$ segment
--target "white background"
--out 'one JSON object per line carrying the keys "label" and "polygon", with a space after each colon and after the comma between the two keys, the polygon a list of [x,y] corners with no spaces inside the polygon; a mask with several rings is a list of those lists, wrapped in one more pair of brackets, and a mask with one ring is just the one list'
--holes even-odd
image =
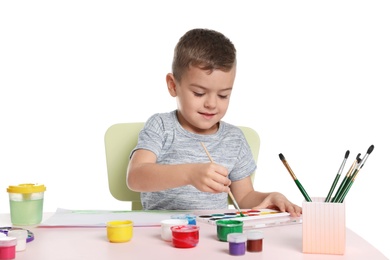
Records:
{"label": "white background", "polygon": [[174,45],[186,31],[196,27],[211,28],[222,32],[233,41],[238,51],[238,71],[230,107],[224,120],[237,125],[247,125],[257,130],[262,138],[255,188],[262,191],[280,191],[297,204],[301,204],[304,199],[277,155],[282,152],[310,196],[326,196],[347,149],[351,152],[345,171],[359,152],[364,155],[371,144],[376,145],[347,197],[347,226],[362,236],[389,257],[388,241],[379,237],[389,234],[388,216],[384,212],[389,210],[388,164],[390,143],[388,88],[390,84],[390,3],[385,1],[231,1],[94,1],[77,0],[73,1],[0,1],[0,109],[1,113],[0,146],[0,212],[9,212],[7,186],[27,182],[46,184],[44,211],[53,211],[57,208],[80,209],[128,209],[130,203],[117,201],[111,197],[108,189],[103,138],[106,129],[114,123],[146,120],[152,113],[172,111],[177,106],[166,90],[165,76],[170,70]]}

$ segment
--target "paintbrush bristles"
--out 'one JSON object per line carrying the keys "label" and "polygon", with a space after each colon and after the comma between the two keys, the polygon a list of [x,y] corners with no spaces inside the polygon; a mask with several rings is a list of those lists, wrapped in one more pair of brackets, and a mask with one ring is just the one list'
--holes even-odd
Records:
{"label": "paintbrush bristles", "polygon": [[296,180],[297,178],[289,165],[286,160],[282,153],[280,153],[279,155],[279,159],[280,158],[282,162],[285,166],[293,179]]}
{"label": "paintbrush bristles", "polygon": [[375,145],[372,145],[368,148],[367,153],[370,154],[371,154],[372,150],[373,152],[374,146]]}

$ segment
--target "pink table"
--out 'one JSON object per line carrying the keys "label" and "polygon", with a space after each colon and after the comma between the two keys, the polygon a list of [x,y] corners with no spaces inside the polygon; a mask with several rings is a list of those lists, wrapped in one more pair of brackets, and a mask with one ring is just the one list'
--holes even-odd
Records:
{"label": "pink table", "polygon": [[[264,228],[262,230],[265,236],[263,243],[263,253],[247,253],[243,256],[230,256],[228,252],[228,243],[217,241],[216,226],[205,223],[197,223],[200,227],[200,238],[199,243],[195,248],[183,249],[174,248],[170,242],[165,242],[160,238],[160,227],[135,227],[132,241],[125,243],[111,243],[106,239],[106,228],[29,228],[35,235],[34,241],[28,243],[25,251],[16,253],[16,260],[30,259],[48,260],[109,259],[119,260],[124,259],[181,259],[185,260],[196,259],[220,259],[232,257],[239,257],[247,259],[290,259],[318,260],[325,259],[373,259],[378,260],[387,258],[379,251],[351,230],[347,229],[346,253],[342,256],[336,255],[302,254],[302,225],[298,224]],[[0,226],[10,226],[9,214],[0,214]]]}

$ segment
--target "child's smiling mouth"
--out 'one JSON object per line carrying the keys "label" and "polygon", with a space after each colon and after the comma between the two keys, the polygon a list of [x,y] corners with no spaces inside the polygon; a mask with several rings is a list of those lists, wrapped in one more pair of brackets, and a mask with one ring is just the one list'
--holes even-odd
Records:
{"label": "child's smiling mouth", "polygon": [[210,119],[215,116],[215,112],[214,114],[210,113],[204,113],[200,112],[198,113],[204,117],[204,118],[209,119]]}

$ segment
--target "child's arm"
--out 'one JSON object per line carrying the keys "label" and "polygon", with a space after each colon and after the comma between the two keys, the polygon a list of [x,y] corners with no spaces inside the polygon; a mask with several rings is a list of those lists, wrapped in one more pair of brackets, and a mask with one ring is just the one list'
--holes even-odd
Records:
{"label": "child's arm", "polygon": [[289,201],[284,195],[278,192],[273,192],[267,193],[255,191],[252,184],[250,177],[247,177],[239,181],[233,182],[230,187],[233,194],[240,207],[240,208],[253,209],[259,209],[263,208],[274,209],[279,210],[283,212],[288,212],[294,217],[298,216],[302,213],[302,209],[298,206]]}
{"label": "child's arm", "polygon": [[223,166],[213,163],[184,164],[172,165],[167,165],[157,164],[155,154],[150,151],[141,149],[134,152],[129,163],[127,173],[127,184],[130,189],[141,192],[146,192],[159,191],[186,185],[192,185],[201,191],[217,193],[222,192],[228,192],[231,181],[227,178],[228,170]]}

